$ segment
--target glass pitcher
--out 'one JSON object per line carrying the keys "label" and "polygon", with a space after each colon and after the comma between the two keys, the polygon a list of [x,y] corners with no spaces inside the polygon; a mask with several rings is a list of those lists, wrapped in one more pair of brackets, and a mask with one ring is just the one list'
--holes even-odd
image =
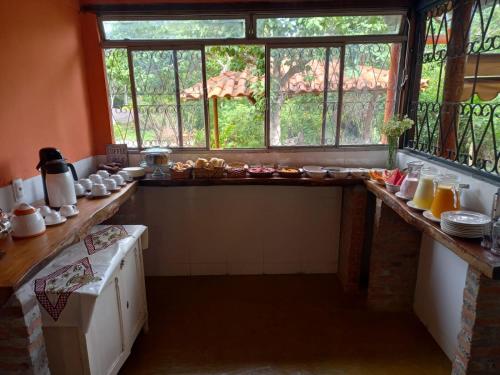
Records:
{"label": "glass pitcher", "polygon": [[414,196],[418,183],[420,177],[420,173],[424,163],[419,161],[408,162],[407,167],[408,171],[402,183],[400,190],[400,194],[407,198],[412,199]]}
{"label": "glass pitcher", "polygon": [[431,207],[432,216],[440,219],[442,212],[460,210],[460,189],[458,183],[458,176],[451,174],[438,175],[434,180],[434,198]]}
{"label": "glass pitcher", "polygon": [[429,210],[433,201],[434,197],[434,179],[438,174],[436,169],[431,167],[423,167],[420,172],[420,178],[413,198],[413,202],[415,206],[422,209]]}

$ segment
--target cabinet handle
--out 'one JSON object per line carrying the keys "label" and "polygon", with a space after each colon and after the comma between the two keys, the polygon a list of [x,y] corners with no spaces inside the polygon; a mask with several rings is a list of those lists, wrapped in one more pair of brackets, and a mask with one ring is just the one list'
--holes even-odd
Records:
{"label": "cabinet handle", "polygon": [[120,263],[120,269],[124,269],[123,268],[125,264],[125,260],[123,258]]}
{"label": "cabinet handle", "polygon": [[129,307],[129,301],[127,301],[126,306],[127,310]]}

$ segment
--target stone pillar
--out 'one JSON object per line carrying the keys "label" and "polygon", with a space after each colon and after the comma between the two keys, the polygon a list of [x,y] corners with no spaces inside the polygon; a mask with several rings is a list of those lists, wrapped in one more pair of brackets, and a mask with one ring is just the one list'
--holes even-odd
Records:
{"label": "stone pillar", "polygon": [[354,185],[343,188],[340,238],[339,255],[338,276],[345,292],[358,292],[360,288],[363,250],[365,237],[365,226],[367,207],[367,191],[364,185]]}
{"label": "stone pillar", "polygon": [[370,260],[368,292],[367,301],[368,306],[377,310],[400,311],[407,311],[412,310],[418,267],[418,258],[420,246],[421,233],[411,225],[405,222],[402,218],[383,202],[377,199]]}
{"label": "stone pillar", "polygon": [[464,291],[462,313],[462,327],[458,337],[458,345],[455,356],[452,373],[454,375],[475,375],[500,374],[500,281],[488,279],[478,271],[469,266]]}
{"label": "stone pillar", "polygon": [[22,296],[12,295],[5,305],[0,308],[0,373],[5,375],[12,374],[41,375],[50,374],[42,329],[42,323],[39,307],[35,299],[29,298],[22,300]]}

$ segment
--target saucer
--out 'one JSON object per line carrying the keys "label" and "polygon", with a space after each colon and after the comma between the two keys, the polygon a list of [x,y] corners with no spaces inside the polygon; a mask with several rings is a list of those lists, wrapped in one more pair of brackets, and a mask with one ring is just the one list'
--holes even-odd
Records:
{"label": "saucer", "polygon": [[413,200],[409,200],[411,201],[407,201],[406,203],[410,208],[420,211],[425,211],[428,209],[423,209],[419,207],[418,207],[414,204]]}
{"label": "saucer", "polygon": [[405,195],[401,194],[402,193],[398,191],[398,192],[395,193],[395,196],[403,200],[404,200],[408,201],[412,199],[412,198],[404,196]]}
{"label": "saucer", "polygon": [[121,186],[118,186],[114,189],[108,189],[108,192],[117,192],[121,190]]}
{"label": "saucer", "polygon": [[81,212],[77,209],[76,209],[73,214],[66,216],[64,217],[68,218],[71,218],[76,216]]}
{"label": "saucer", "polygon": [[109,192],[107,192],[103,195],[94,195],[91,193],[90,193],[86,196],[90,199],[96,199],[103,198],[107,197],[111,195],[111,192],[107,191]]}
{"label": "saucer", "polygon": [[423,212],[423,215],[425,218],[434,222],[440,223],[441,221],[442,220],[434,216],[430,210],[427,210]]}
{"label": "saucer", "polygon": [[61,216],[61,220],[57,222],[53,223],[49,223],[45,222],[45,225],[48,226],[56,226],[63,223],[67,221],[67,218],[63,216]]}

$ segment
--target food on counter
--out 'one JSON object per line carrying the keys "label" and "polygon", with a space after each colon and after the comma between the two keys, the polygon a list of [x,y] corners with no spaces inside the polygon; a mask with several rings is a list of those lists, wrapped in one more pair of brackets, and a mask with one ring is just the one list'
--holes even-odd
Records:
{"label": "food on counter", "polygon": [[203,158],[198,158],[195,163],[195,168],[204,168],[208,166],[208,160]]}
{"label": "food on counter", "polygon": [[275,169],[270,167],[262,167],[258,166],[256,167],[252,167],[248,169],[248,173],[253,177],[271,177],[275,171]]}
{"label": "food on counter", "polygon": [[109,163],[103,164],[99,164],[98,169],[101,170],[105,170],[112,174],[114,174],[118,172],[121,168],[121,163],[113,162]]}
{"label": "food on counter", "polygon": [[402,183],[406,175],[398,169],[396,169],[391,171],[387,171],[385,175],[386,176],[384,179],[386,183],[397,186],[401,186]]}
{"label": "food on counter", "polygon": [[286,166],[288,167],[280,167],[277,171],[280,177],[289,178],[296,178],[301,177],[302,173],[302,170],[298,168],[292,167]]}
{"label": "food on counter", "polygon": [[195,163],[195,168],[203,168],[208,169],[219,168],[223,167],[225,163],[225,159],[215,158],[215,157],[208,160],[204,158],[198,158]]}
{"label": "food on counter", "polygon": [[369,172],[369,176],[371,180],[381,185],[384,185],[385,183],[386,174],[386,170],[382,169],[371,169]]}
{"label": "food on counter", "polygon": [[303,167],[304,170],[309,177],[315,179],[321,179],[325,177],[327,172],[327,171],[320,166],[309,165]]}
{"label": "food on counter", "polygon": [[180,172],[184,171],[193,167],[193,162],[189,163],[189,161],[185,163],[181,162],[177,162],[173,165],[171,169],[175,171]]}
{"label": "food on counter", "polygon": [[212,158],[209,160],[209,164],[213,169],[214,167],[218,168],[223,167],[225,163],[225,161],[224,159],[216,158]]}
{"label": "food on counter", "polygon": [[231,163],[226,166],[227,176],[230,177],[235,178],[239,178],[246,177],[246,172],[248,168],[248,165],[242,162],[235,162]]}

